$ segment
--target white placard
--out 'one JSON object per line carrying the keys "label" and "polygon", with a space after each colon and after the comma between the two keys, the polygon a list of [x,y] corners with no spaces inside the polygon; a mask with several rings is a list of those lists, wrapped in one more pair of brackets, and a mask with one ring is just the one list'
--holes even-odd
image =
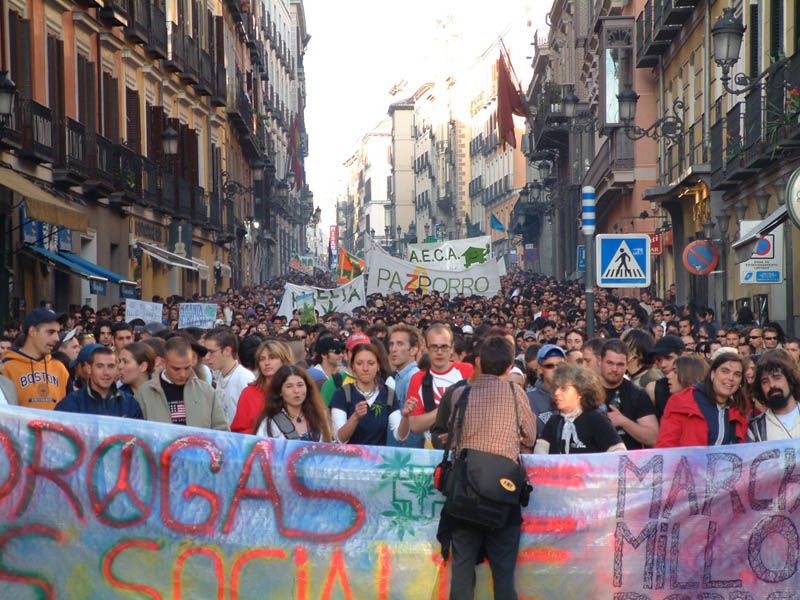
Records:
{"label": "white placard", "polygon": [[462,271],[451,271],[435,269],[401,260],[390,256],[375,254],[372,259],[367,294],[379,293],[386,294],[415,292],[419,289],[424,295],[434,291],[452,296],[463,294],[467,296],[475,295],[491,297],[501,291],[500,276],[498,270],[497,261],[492,260],[482,265],[476,265]]}
{"label": "white placard", "polygon": [[153,322],[162,323],[162,318],[163,304],[144,301],[133,299],[126,299],[125,321],[129,323],[133,320],[138,319],[142,319],[145,324]]}
{"label": "white placard", "polygon": [[178,328],[181,329],[188,327],[196,327],[202,329],[209,329],[213,328],[217,316],[218,304],[192,303],[181,303],[179,306],[179,313]]}
{"label": "white placard", "polygon": [[480,236],[471,238],[427,243],[409,244],[407,254],[407,261],[416,265],[422,265],[441,270],[456,271],[462,271],[478,264],[486,264],[492,260],[492,240],[490,236]]}
{"label": "white placard", "polygon": [[333,312],[340,312],[351,314],[354,308],[366,305],[365,284],[363,274],[348,283],[333,289],[327,289],[310,286],[303,286],[286,283],[283,297],[277,314],[291,320],[293,311],[302,309],[304,305],[309,303],[309,299],[313,299],[313,307],[321,316]]}
{"label": "white placard", "polygon": [[[770,233],[761,237],[755,244],[751,258],[739,265],[740,273],[740,284],[780,284],[784,282],[784,245],[783,226],[779,226]],[[740,230],[744,232],[751,231],[762,223],[758,221],[741,221]]]}

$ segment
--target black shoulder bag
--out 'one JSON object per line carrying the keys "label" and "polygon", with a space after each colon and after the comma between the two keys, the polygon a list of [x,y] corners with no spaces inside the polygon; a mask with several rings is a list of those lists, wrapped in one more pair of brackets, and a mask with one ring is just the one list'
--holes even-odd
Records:
{"label": "black shoulder bag", "polygon": [[[527,504],[530,491],[524,467],[518,462],[496,454],[470,449],[461,449],[460,444],[470,387],[466,387],[450,420],[449,435],[453,442],[455,460],[450,461],[449,444],[444,453],[443,460],[437,468],[434,477],[435,486],[447,497],[443,509],[451,517],[488,529],[496,529],[506,525],[513,507]],[[516,418],[516,432],[519,432],[519,418],[515,395],[512,387],[512,398],[514,402]]]}

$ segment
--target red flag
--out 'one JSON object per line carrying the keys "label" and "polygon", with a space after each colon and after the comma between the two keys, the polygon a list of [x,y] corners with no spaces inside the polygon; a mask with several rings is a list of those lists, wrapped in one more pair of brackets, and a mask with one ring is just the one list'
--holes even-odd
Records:
{"label": "red flag", "polygon": [[512,148],[516,148],[516,140],[513,119],[512,115],[526,116],[525,106],[516,87],[513,82],[508,66],[501,50],[498,62],[497,74],[498,78],[497,83],[498,90],[497,95],[497,117],[498,135],[503,145],[508,143]]}

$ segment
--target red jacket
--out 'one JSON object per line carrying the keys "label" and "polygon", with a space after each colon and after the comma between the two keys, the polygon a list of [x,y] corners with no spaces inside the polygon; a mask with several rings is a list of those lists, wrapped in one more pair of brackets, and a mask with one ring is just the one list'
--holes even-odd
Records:
{"label": "red jacket", "polygon": [[[668,400],[660,425],[659,435],[655,447],[662,448],[696,446],[708,446],[708,423],[700,410],[694,397],[694,392],[703,393],[693,387],[689,387],[671,396]],[[729,419],[735,423],[735,432],[740,442],[746,441],[747,437],[748,418],[736,408],[730,408],[728,413]]]}
{"label": "red jacket", "polygon": [[235,416],[231,424],[231,431],[241,433],[254,434],[259,424],[256,421],[265,409],[265,394],[255,383],[251,383],[244,388],[239,399]]}

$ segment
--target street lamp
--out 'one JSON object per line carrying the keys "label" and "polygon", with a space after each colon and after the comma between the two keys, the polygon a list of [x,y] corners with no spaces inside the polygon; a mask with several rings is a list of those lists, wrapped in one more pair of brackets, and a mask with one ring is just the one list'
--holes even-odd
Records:
{"label": "street lamp", "polygon": [[735,204],[734,208],[736,212],[739,221],[745,220],[746,217],[747,205],[746,201],[741,200]]}
{"label": "street lamp", "polygon": [[728,241],[727,240],[727,236],[729,231],[730,223],[730,215],[724,211],[717,214],[716,216],[719,229],[724,242]]}
{"label": "street lamp", "polygon": [[168,157],[176,156],[178,152],[178,132],[172,127],[170,126],[162,132],[162,146],[164,155]]}
{"label": "street lamp", "polygon": [[639,95],[632,89],[631,85],[626,84],[621,92],[617,95],[620,118],[625,127],[625,132],[628,138],[635,141],[647,137],[655,140],[666,139],[673,143],[678,143],[685,133],[685,126],[682,116],[686,109],[686,105],[681,99],[677,99],[673,102],[672,113],[660,118],[646,128],[637,127],[634,123]]}
{"label": "street lamp", "polygon": [[574,92],[572,89],[562,98],[562,111],[567,119],[573,119],[576,115],[577,107],[580,101],[579,97]]}
{"label": "street lamp", "polygon": [[7,117],[13,113],[14,103],[17,91],[15,83],[8,77],[7,71],[0,71],[0,116]]}
{"label": "street lamp", "polygon": [[713,240],[714,230],[716,225],[709,215],[705,222],[703,223],[702,227],[703,235],[704,239],[709,240]]}
{"label": "street lamp", "polygon": [[260,182],[263,180],[266,164],[262,159],[258,158],[251,163],[252,178],[256,182]]}
{"label": "street lamp", "polygon": [[762,189],[755,193],[757,209],[762,220],[765,218],[768,208],[769,201],[770,195],[767,191]]}

